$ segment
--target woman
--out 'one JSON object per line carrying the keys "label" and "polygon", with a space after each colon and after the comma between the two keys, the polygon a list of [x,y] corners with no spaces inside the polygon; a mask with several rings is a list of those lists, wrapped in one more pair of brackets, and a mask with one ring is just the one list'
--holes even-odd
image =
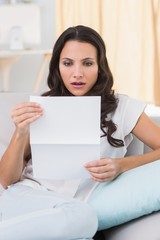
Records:
{"label": "woman", "polygon": [[[49,69],[48,84],[50,90],[42,95],[45,96],[101,96],[101,159],[94,160],[85,164],[85,168],[89,171],[91,178],[86,180],[76,181],[61,181],[34,179],[32,173],[32,166],[31,153],[29,141],[29,125],[38,119],[43,115],[43,109],[36,103],[23,103],[16,106],[12,113],[12,118],[15,124],[15,131],[9,145],[0,162],[0,182],[4,189],[5,189],[0,199],[0,210],[2,213],[2,220],[0,224],[0,238],[5,239],[26,239],[87,239],[92,238],[97,228],[97,220],[93,210],[85,203],[97,184],[115,179],[117,176],[126,171],[139,166],[156,160],[160,158],[160,128],[151,121],[144,112],[145,104],[140,101],[132,99],[127,96],[113,93],[113,78],[107,62],[105,45],[102,39],[97,32],[90,28],[85,26],[77,26],[69,28],[63,32],[56,42],[54,47]],[[154,150],[147,154],[131,157],[124,157],[128,146],[132,140],[132,133]],[[35,230],[39,226],[40,231]]]}

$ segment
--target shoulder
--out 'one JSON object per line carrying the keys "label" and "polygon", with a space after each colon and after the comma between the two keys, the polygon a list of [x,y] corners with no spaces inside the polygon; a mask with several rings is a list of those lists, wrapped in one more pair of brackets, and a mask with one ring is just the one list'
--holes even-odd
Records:
{"label": "shoulder", "polygon": [[146,105],[146,103],[142,101],[128,96],[129,95],[120,94],[116,94],[116,97],[118,101],[117,109],[115,111],[112,117],[114,122],[124,133],[124,135],[128,134],[132,130],[141,114],[144,112]]}
{"label": "shoulder", "polygon": [[138,110],[143,111],[145,109],[146,105],[147,104],[143,101],[135,98],[133,98],[127,95],[123,94],[116,94],[116,98],[118,99],[118,103],[117,110],[124,111],[131,110],[131,108],[134,108],[135,111],[140,111]]}

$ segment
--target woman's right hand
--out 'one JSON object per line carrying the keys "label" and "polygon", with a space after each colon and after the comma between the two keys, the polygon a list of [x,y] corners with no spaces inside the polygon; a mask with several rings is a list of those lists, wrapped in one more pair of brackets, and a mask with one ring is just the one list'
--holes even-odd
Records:
{"label": "woman's right hand", "polygon": [[19,104],[14,107],[11,114],[12,119],[16,127],[17,131],[18,131],[23,134],[24,134],[28,133],[29,129],[29,125],[36,120],[41,116],[43,115],[43,110],[40,105],[34,102],[24,102],[26,103]]}

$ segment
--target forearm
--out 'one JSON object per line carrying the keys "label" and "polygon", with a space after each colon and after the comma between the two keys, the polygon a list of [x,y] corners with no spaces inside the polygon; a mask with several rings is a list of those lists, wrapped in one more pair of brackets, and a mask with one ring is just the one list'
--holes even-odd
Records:
{"label": "forearm", "polygon": [[0,182],[5,188],[9,185],[18,181],[19,180],[23,170],[24,166],[24,162],[25,148],[27,136],[25,137],[17,132],[16,130],[15,133],[14,133],[10,143],[0,162]]}
{"label": "forearm", "polygon": [[117,158],[103,158],[99,160],[96,160],[85,163],[85,167],[89,172],[93,180],[99,182],[104,182],[111,181],[124,172],[140,166],[160,159],[160,148],[157,148],[157,150],[154,150],[148,153],[147,153],[140,155],[127,157]]}
{"label": "forearm", "polygon": [[150,163],[152,162],[160,159],[160,149],[156,149],[156,150],[140,155],[135,156],[131,156],[123,158],[121,158],[115,159],[118,161],[121,171],[120,169],[121,173],[122,173],[129,170],[145,164]]}

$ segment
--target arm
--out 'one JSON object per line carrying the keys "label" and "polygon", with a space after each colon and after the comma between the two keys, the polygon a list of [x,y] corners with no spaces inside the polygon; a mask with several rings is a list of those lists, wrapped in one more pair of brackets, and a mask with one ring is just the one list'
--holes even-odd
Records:
{"label": "arm", "polygon": [[4,186],[2,187],[6,188],[11,184],[17,182],[20,178],[25,165],[25,161],[27,156],[30,152],[29,137],[29,125],[37,119],[42,115],[42,110],[38,104],[34,103],[24,103],[16,106],[15,107],[12,112],[12,118],[15,124],[16,128],[8,147],[1,159],[0,164],[0,183]]}
{"label": "arm", "polygon": [[154,161],[160,159],[160,127],[153,122],[145,113],[142,113],[136,125],[132,131],[133,134],[145,144],[150,147],[153,151],[146,153],[142,155],[134,156],[125,158],[124,160],[122,159],[120,159],[118,160],[121,166],[122,170],[122,172],[124,172],[128,170]]}
{"label": "arm", "polygon": [[160,127],[153,122],[145,113],[142,113],[142,114],[138,120],[136,125],[132,131],[133,134],[148,146],[154,150],[150,152],[141,155],[119,158],[115,159],[107,158],[90,162],[85,165],[85,166],[90,173],[91,173],[91,177],[96,181],[103,182],[112,180],[118,176],[120,174],[126,171],[137,167],[157,160],[160,159]]}

